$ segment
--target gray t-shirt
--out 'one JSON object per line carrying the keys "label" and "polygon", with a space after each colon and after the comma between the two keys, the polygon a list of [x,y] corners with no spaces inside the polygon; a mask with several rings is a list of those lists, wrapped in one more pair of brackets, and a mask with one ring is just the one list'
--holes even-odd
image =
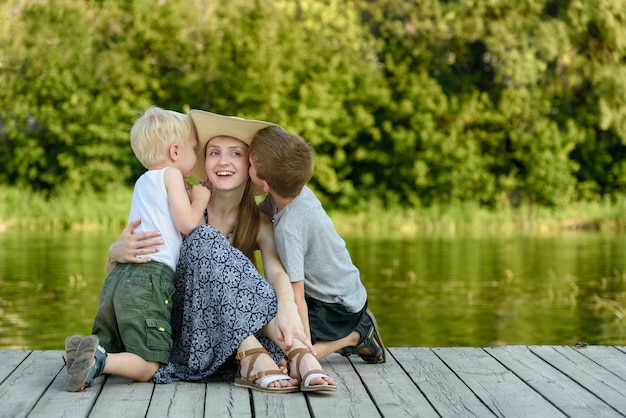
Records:
{"label": "gray t-shirt", "polygon": [[262,212],[274,219],[274,233],[277,252],[284,267],[292,282],[305,280],[305,295],[324,302],[342,304],[349,312],[358,312],[363,309],[367,298],[366,290],[361,282],[359,270],[353,263],[344,241],[337,233],[331,220],[323,208],[320,202],[310,189],[305,186],[300,194],[278,213],[275,200],[269,195],[259,205]]}

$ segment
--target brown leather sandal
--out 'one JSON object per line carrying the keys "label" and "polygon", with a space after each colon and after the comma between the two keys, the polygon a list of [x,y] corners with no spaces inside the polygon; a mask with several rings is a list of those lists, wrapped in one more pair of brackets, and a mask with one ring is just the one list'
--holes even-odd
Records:
{"label": "brown leather sandal", "polygon": [[[268,350],[261,348],[255,348],[245,351],[238,351],[236,357],[238,363],[244,358],[248,356],[252,357],[245,377],[236,377],[234,384],[238,387],[242,387],[269,393],[290,393],[299,391],[299,386],[279,387],[267,387],[271,383],[280,380],[292,380],[292,378],[279,370],[270,370],[258,372],[254,375],[251,375],[254,365],[259,356],[265,354],[269,356]],[[259,383],[255,382],[260,379]]]}
{"label": "brown leather sandal", "polygon": [[300,381],[300,389],[302,392],[325,391],[336,391],[336,385],[310,385],[311,380],[317,377],[330,378],[326,371],[319,369],[314,369],[309,371],[303,376],[301,376],[300,369],[301,359],[307,354],[311,354],[310,350],[303,348],[299,348],[291,351],[288,355],[288,359],[290,363],[295,356],[300,355],[296,361],[296,371],[297,377]]}

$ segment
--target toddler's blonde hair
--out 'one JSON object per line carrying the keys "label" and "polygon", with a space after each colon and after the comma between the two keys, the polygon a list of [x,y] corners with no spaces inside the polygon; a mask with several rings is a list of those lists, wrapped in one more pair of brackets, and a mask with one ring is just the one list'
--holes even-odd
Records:
{"label": "toddler's blonde hair", "polygon": [[130,143],[135,155],[144,167],[148,168],[166,162],[170,146],[174,144],[178,144],[182,147],[186,146],[190,135],[194,128],[193,123],[189,115],[174,111],[163,109],[156,106],[151,106],[136,120],[130,132]]}

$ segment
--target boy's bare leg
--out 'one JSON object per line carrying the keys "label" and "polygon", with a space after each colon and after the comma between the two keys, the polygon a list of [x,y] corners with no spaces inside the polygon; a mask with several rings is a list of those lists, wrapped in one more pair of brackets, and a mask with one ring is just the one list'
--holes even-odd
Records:
{"label": "boy's bare leg", "polygon": [[[71,392],[79,392],[91,385],[94,378],[99,376],[103,373],[108,374],[113,374],[129,378],[135,381],[145,382],[150,381],[160,366],[158,362],[147,361],[137,355],[129,353],[107,353],[99,344],[99,338],[95,335],[91,335],[82,338],[74,351],[68,351],[75,356],[68,370],[66,378],[66,389]],[[70,343],[75,342],[75,336],[71,336]],[[66,348],[69,342],[66,338]],[[69,348],[74,348],[71,343]]]}
{"label": "boy's bare leg", "polygon": [[117,375],[129,378],[135,381],[142,382],[146,382],[150,381],[158,369],[161,364],[157,362],[147,361],[137,355],[130,353],[108,353],[103,373]]}
{"label": "boy's bare leg", "polygon": [[352,333],[345,337],[341,339],[333,341],[317,341],[314,345],[316,352],[316,358],[320,360],[333,353],[338,352],[347,347],[353,347],[357,345],[359,341],[360,337],[360,333],[357,331],[353,331]]}

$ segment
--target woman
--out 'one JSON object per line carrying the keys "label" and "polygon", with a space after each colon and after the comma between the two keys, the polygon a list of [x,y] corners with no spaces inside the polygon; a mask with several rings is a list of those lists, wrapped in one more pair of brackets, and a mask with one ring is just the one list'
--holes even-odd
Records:
{"label": "woman", "polygon": [[[271,123],[223,116],[194,109],[191,113],[198,135],[198,162],[191,175],[197,180],[204,180],[213,190],[205,215],[206,225],[201,225],[185,239],[176,271],[176,289],[172,319],[174,345],[169,363],[161,367],[155,376],[155,381],[164,383],[176,380],[199,381],[232,380],[231,359],[235,356],[239,362],[240,378],[235,380],[235,385],[270,391],[294,391],[300,378],[300,390],[336,390],[336,382],[324,372],[311,352],[313,348],[305,334],[294,300],[293,291],[275,250],[271,220],[258,212],[249,177],[248,145],[256,132]],[[161,243],[158,233],[131,234],[138,222],[130,224],[109,250],[108,270],[117,262],[147,262]],[[292,379],[286,379],[276,364],[284,355],[288,354]],[[260,277],[252,262],[257,247],[261,252],[266,280]],[[274,358],[270,357],[265,349],[269,350]]]}

